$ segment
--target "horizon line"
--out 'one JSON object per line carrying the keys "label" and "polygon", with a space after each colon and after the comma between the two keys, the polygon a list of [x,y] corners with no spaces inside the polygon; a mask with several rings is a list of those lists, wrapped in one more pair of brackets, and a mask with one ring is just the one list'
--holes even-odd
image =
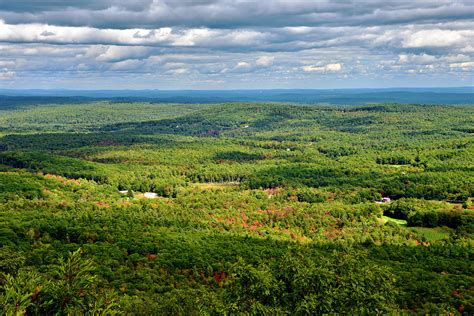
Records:
{"label": "horizon line", "polygon": [[0,91],[30,91],[34,90],[41,91],[111,91],[118,91],[116,92],[125,91],[174,91],[266,91],[289,90],[311,91],[314,90],[376,90],[399,89],[460,89],[458,88],[467,89],[473,89],[474,93],[474,84],[469,86],[421,86],[411,87],[403,86],[381,87],[377,87],[373,88],[369,87],[351,88],[281,88],[268,88],[254,89],[250,88],[234,89],[188,89],[184,88],[180,89],[166,89],[152,88],[130,89],[82,89],[60,88],[0,88]]}

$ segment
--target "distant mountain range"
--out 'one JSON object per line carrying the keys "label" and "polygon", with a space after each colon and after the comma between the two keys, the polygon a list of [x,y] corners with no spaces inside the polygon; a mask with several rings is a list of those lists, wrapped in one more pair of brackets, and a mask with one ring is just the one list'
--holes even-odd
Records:
{"label": "distant mountain range", "polygon": [[0,89],[0,105],[4,106],[13,103],[48,103],[81,102],[100,100],[108,100],[117,102],[126,101],[140,101],[162,103],[208,103],[231,102],[283,102],[312,104],[317,103],[321,104],[356,105],[375,103],[430,104],[474,104],[474,87],[455,87],[453,88],[396,88],[374,89],[287,89],[253,90],[42,90],[36,89],[28,90]]}

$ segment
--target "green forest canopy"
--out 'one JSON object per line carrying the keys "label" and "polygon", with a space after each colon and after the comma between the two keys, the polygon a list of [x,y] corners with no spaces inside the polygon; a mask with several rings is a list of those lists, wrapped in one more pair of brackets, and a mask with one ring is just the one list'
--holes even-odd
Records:
{"label": "green forest canopy", "polygon": [[[474,106],[443,106],[382,104],[362,106],[316,106],[270,103],[168,104],[96,102],[92,103],[24,105],[0,108],[0,239],[1,303],[7,313],[48,314],[86,313],[191,314],[205,313],[300,314],[400,312],[415,313],[474,313],[473,247],[474,145]],[[143,198],[146,191],[158,194],[156,199]],[[387,203],[379,203],[383,197],[392,199]]]}

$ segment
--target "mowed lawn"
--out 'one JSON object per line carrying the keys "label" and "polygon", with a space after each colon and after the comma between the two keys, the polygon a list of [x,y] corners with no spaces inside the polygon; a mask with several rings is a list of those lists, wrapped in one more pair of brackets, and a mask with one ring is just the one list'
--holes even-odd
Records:
{"label": "mowed lawn", "polygon": [[436,227],[432,228],[424,227],[407,227],[407,221],[405,220],[392,218],[387,216],[382,216],[382,220],[386,223],[391,222],[396,224],[420,235],[424,237],[428,241],[433,242],[431,241],[441,240],[448,237],[453,230],[448,227]]}

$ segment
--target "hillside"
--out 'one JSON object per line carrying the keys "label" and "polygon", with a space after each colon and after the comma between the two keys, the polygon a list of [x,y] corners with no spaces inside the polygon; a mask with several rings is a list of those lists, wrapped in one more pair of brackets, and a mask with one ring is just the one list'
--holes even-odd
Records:
{"label": "hillside", "polygon": [[473,241],[474,153],[474,107],[457,105],[376,104],[349,106],[266,103],[232,103],[184,104],[82,100],[68,103],[11,103],[0,108],[0,262],[1,281],[0,302],[7,312],[22,311],[28,314],[76,313],[175,314],[317,314],[338,313],[361,314],[386,313],[474,313]]}

